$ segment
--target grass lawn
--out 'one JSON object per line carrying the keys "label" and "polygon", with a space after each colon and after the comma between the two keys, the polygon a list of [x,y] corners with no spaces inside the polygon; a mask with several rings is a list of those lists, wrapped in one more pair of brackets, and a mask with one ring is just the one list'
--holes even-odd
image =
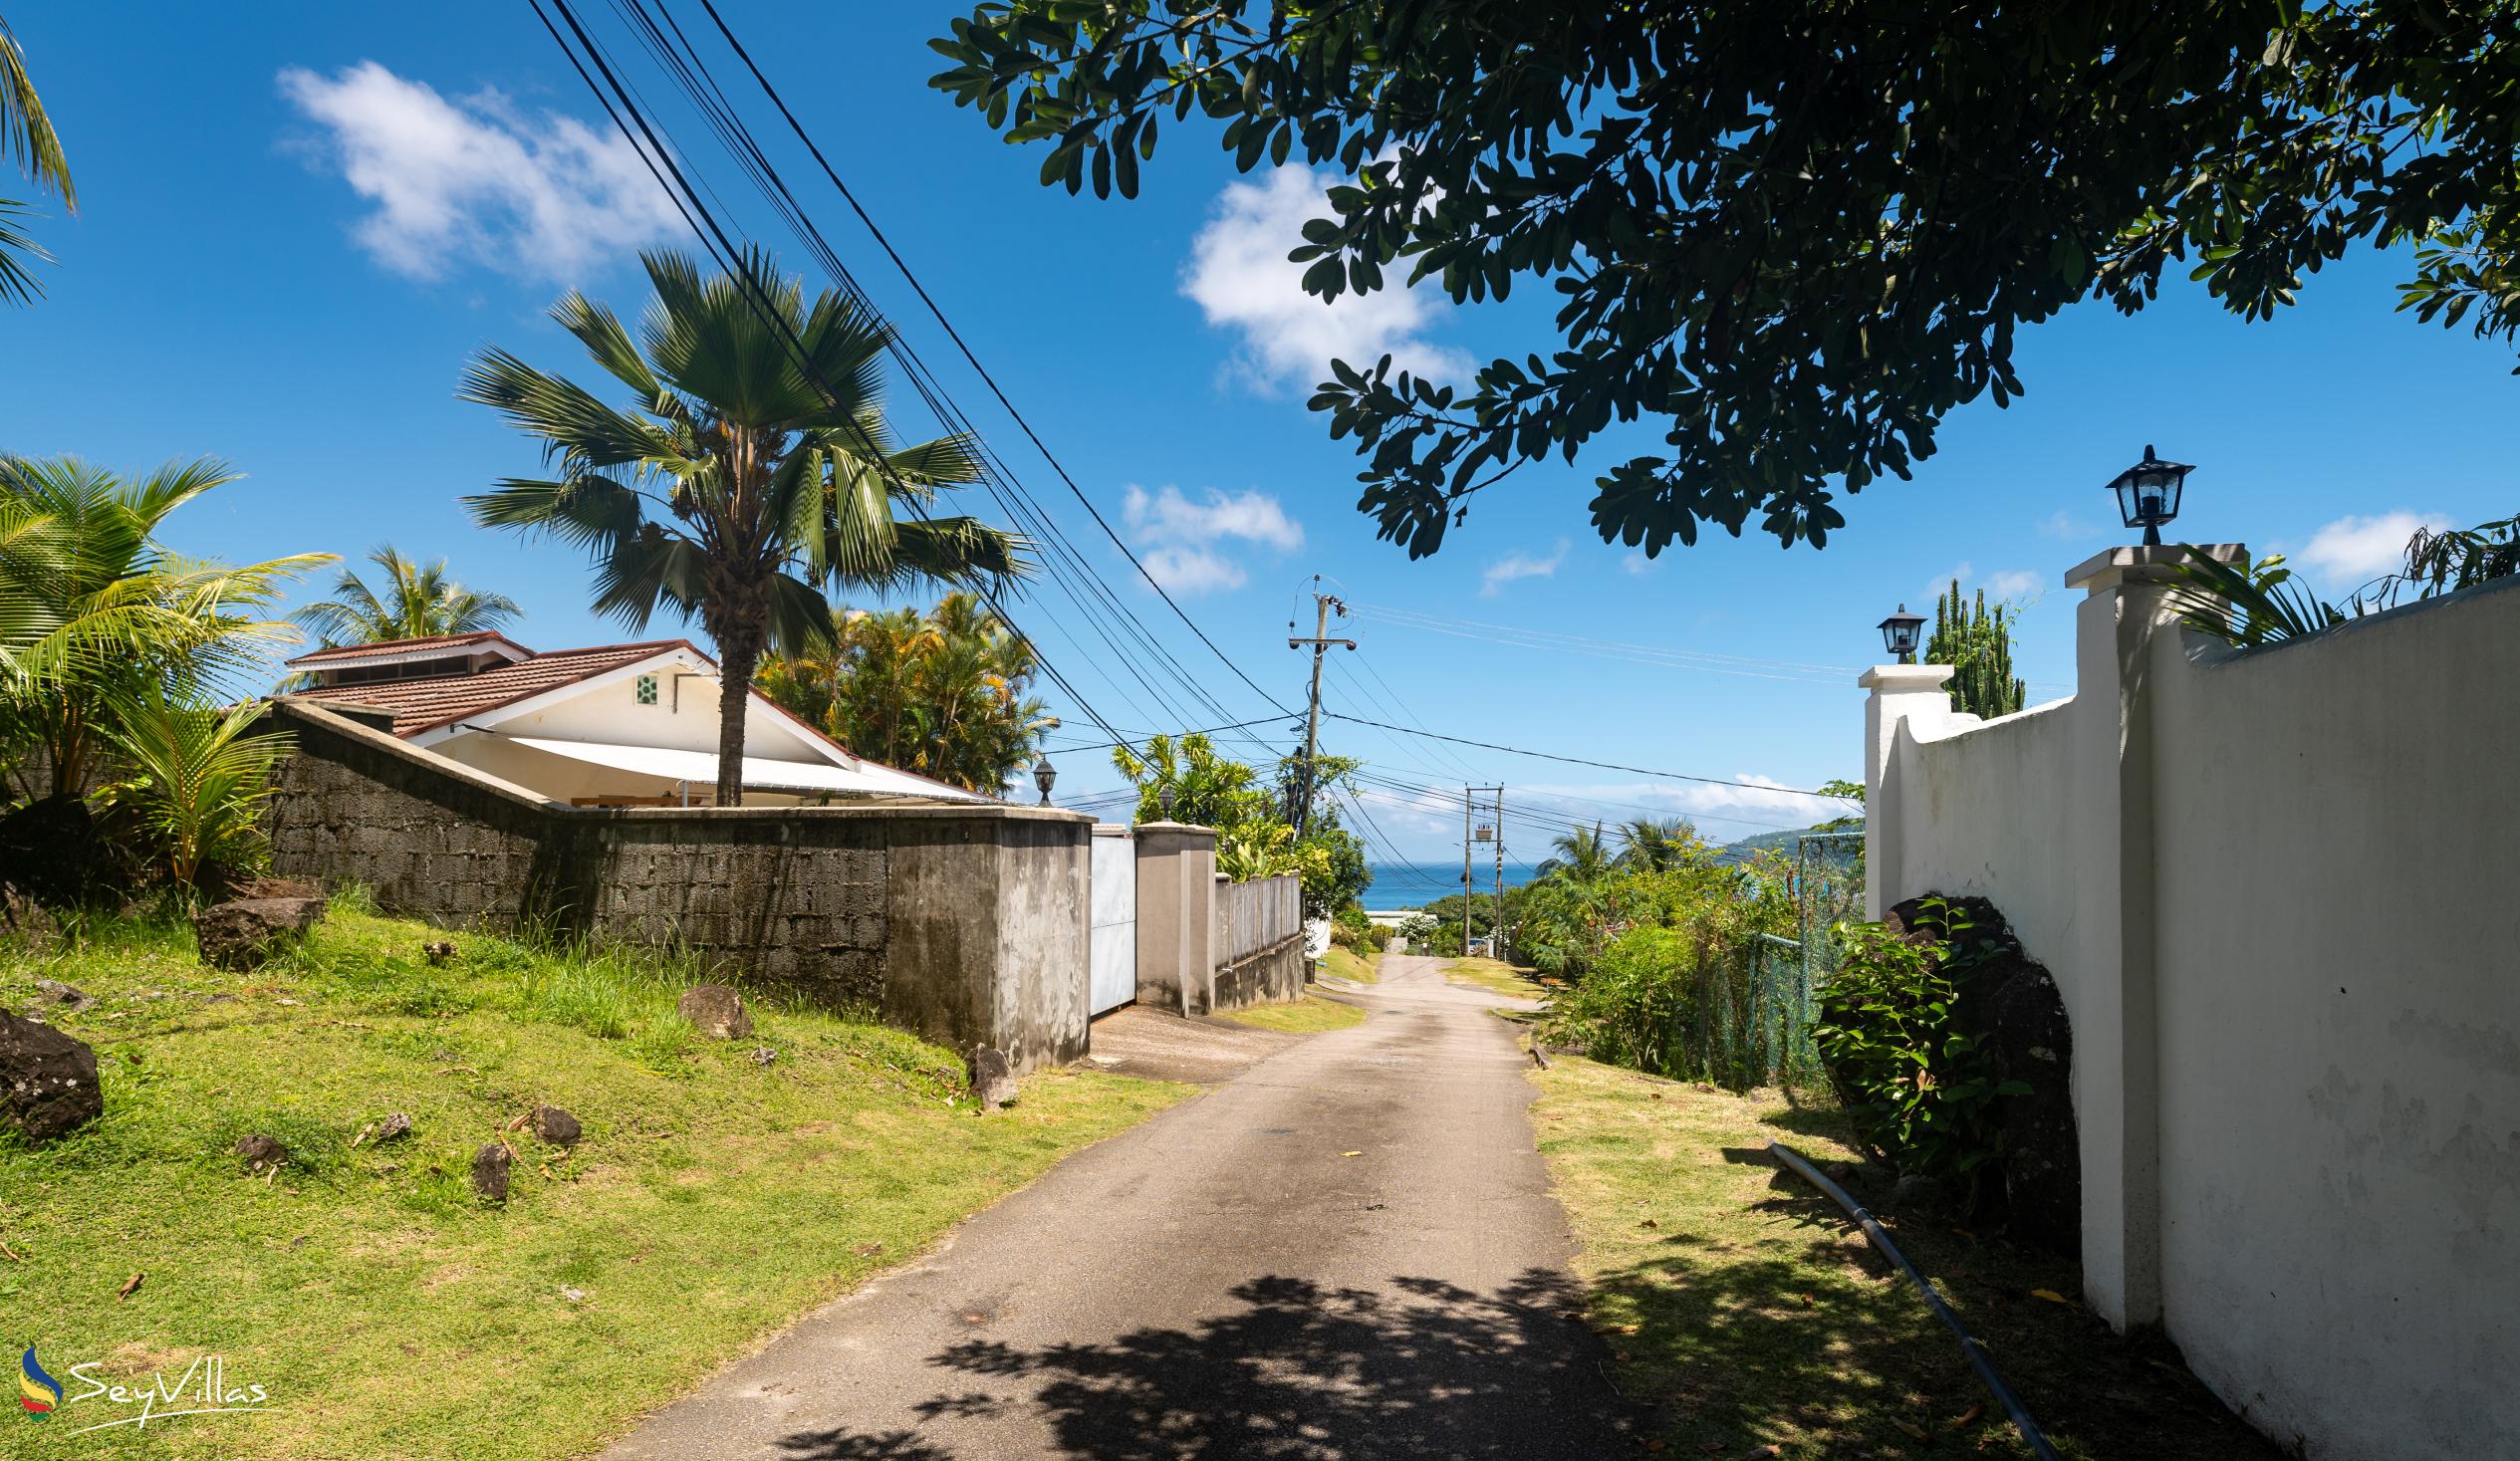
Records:
{"label": "grass lawn", "polygon": [[1362,984],[1372,984],[1379,981],[1379,965],[1382,955],[1378,953],[1370,958],[1334,944],[1317,963],[1317,972],[1324,977],[1336,977]]}
{"label": "grass lawn", "polygon": [[[1791,1106],[1773,1092],[1742,1097],[1564,1056],[1532,1076],[1542,1092],[1534,1111],[1541,1149],[1583,1250],[1577,1266],[1590,1291],[1589,1316],[1615,1354],[1622,1393],[1656,1406],[1664,1455],[1902,1458],[2030,1455],[1982,1389],[1953,1337],[1829,1201],[1766,1160],[1764,1142],[1780,1138],[1817,1162],[1855,1156],[1834,1137],[1835,1113]],[[2063,1454],[2077,1458],[2274,1458],[2281,1453],[2228,1414],[2163,1344],[2123,1341],[2077,1303],[2039,1299],[2038,1289],[2075,1301],[2081,1289],[2073,1264],[2023,1249],[1913,1222],[1892,1227],[1899,1244],[1959,1314]]]}
{"label": "grass lawn", "polygon": [[1367,1018],[1365,1011],[1338,1001],[1309,995],[1297,1003],[1259,1006],[1227,1014],[1223,1018],[1255,1027],[1294,1034],[1313,1034],[1348,1028],[1361,1023]]}
{"label": "grass lawn", "polygon": [[[1034,1075],[1010,1111],[978,1116],[952,1054],[875,1025],[754,1000],[754,1038],[703,1042],[672,1008],[696,972],[633,956],[567,957],[371,916],[340,902],[303,951],[244,976],[200,966],[185,925],[112,925],[81,950],[40,962],[0,962],[0,1004],[27,1011],[44,975],[80,986],[100,1003],[47,1017],[96,1046],[107,1084],[104,1119],[43,1149],[0,1139],[0,1237],[21,1261],[0,1260],[0,1341],[34,1349],[69,1397],[43,1424],[6,1421],[11,1458],[543,1458],[581,1455],[817,1305],[916,1253],[953,1222],[1030,1180],[1059,1158],[1189,1094],[1182,1088],[1082,1071]],[[175,1386],[194,1359],[222,1355],[226,1388],[266,1387],[269,1409],[73,1433],[137,1411],[85,1391],[73,1367],[111,1384]],[[538,1101],[567,1107],[586,1127],[574,1154],[516,1130],[512,1196],[490,1208],[466,1186],[473,1153]],[[247,1173],[230,1148],[246,1133],[275,1135],[293,1154],[270,1181]],[[412,1134],[386,1145],[351,1144],[365,1123],[408,1112]],[[443,967],[424,962],[421,942],[447,936],[459,950]]]}
{"label": "grass lawn", "polygon": [[1494,959],[1474,957],[1452,961],[1445,969],[1446,978],[1454,984],[1479,988],[1506,995],[1537,1000],[1547,998],[1548,990],[1538,981],[1534,970],[1516,967]]}

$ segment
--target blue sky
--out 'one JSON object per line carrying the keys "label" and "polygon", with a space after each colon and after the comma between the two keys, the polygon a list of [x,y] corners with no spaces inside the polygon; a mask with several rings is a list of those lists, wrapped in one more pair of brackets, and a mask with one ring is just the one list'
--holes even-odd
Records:
{"label": "blue sky", "polygon": [[[925,86],[950,5],[801,6],[734,0],[723,6],[871,210],[1083,488],[1227,653],[1283,703],[1300,704],[1305,664],[1283,641],[1313,573],[1360,608],[1345,629],[1364,646],[1329,676],[1331,708],[1381,718],[1380,702],[1447,734],[1717,778],[1803,787],[1859,771],[1862,698],[1851,673],[1879,656],[1875,623],[1898,601],[1920,606],[1947,575],[2023,603],[2021,657],[2038,699],[2071,689],[2069,565],[2122,539],[2100,488],[2147,444],[2197,465],[2179,535],[2295,552],[2334,591],[2365,579],[2417,519],[2467,523],[2514,512],[2510,353],[2392,315],[2398,261],[2364,254],[2312,281],[2301,306],[2271,325],[2245,326],[2182,283],[2135,320],[2090,305],[2023,336],[2024,400],[1960,411],[1912,484],[1887,483],[1846,503],[1849,526],[1824,552],[1720,537],[1646,563],[1589,534],[1590,466],[1528,469],[1483,499],[1437,558],[1411,564],[1355,512],[1354,463],[1302,403],[1332,352],[1448,366],[1547,339],[1538,290],[1482,312],[1393,295],[1334,312],[1302,299],[1282,258],[1321,181],[1299,168],[1239,176],[1195,124],[1169,129],[1134,203],[1038,187],[1038,153],[1008,147]],[[0,316],[10,364],[0,446],[138,469],[174,456],[221,455],[248,476],[175,519],[178,548],[232,559],[397,545],[524,604],[523,641],[549,648],[625,637],[586,610],[587,569],[569,550],[472,529],[456,499],[538,463],[533,446],[452,393],[467,356],[491,343],[597,380],[542,311],[571,285],[632,312],[644,298],[631,249],[686,241],[525,5],[171,7],[101,3],[8,11],[74,165],[82,212],[42,222],[50,299]],[[1692,812],[1719,838],[1802,821],[1798,799],[1407,742],[1334,720],[1327,744],[1414,784],[1506,783],[1512,854],[1531,858],[1550,824],[1647,806]],[[1100,572],[1237,719],[1269,710],[1169,617],[957,363],[945,382]],[[1113,666],[1066,600],[1048,594],[1016,613],[1104,717],[1130,733],[1182,723]],[[841,254],[936,367],[950,348],[802,156],[777,156]],[[1369,804],[1383,837],[1411,858],[1457,856],[1460,811],[1386,789]],[[739,219],[804,267],[736,175],[693,134],[688,145]],[[1115,786],[1103,752],[1061,755],[1063,802]],[[904,432],[937,429],[904,391],[894,405]],[[1066,703],[1065,746],[1106,739]]]}

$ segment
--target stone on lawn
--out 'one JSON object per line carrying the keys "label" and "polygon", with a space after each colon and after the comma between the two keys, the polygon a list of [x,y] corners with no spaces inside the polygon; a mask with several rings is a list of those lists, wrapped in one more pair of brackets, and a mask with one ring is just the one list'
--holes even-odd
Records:
{"label": "stone on lawn", "polygon": [[412,1129],[412,1120],[406,1112],[397,1110],[387,1115],[374,1140],[374,1144],[381,1144],[408,1135]]}
{"label": "stone on lawn", "polygon": [[974,1046],[970,1059],[970,1074],[972,1090],[983,1110],[995,1110],[1014,1102],[1018,1096],[1018,1088],[1013,1078],[1010,1065],[1004,1053],[991,1046]]}
{"label": "stone on lawn", "polygon": [[712,1039],[738,1039],[753,1034],[752,1020],[737,992],[727,985],[703,984],[686,989],[678,1001],[679,1013],[703,1035]]}
{"label": "stone on lawn", "polygon": [[244,1158],[249,1171],[259,1172],[285,1164],[289,1158],[289,1153],[285,1146],[274,1137],[259,1132],[242,1137],[233,1148],[236,1154]]}
{"label": "stone on lawn", "polygon": [[13,884],[0,883],[0,937],[29,953],[46,953],[57,945],[59,938],[59,924],[42,905]]}
{"label": "stone on lawn", "polygon": [[471,1169],[471,1186],[476,1195],[493,1202],[505,1203],[509,1192],[512,1154],[503,1143],[493,1142],[481,1147],[474,1158]]}
{"label": "stone on lawn", "polygon": [[751,1058],[755,1065],[766,1068],[772,1065],[777,1057],[774,1049],[766,1047],[757,1047],[753,1052]]}
{"label": "stone on lawn", "polygon": [[103,1112],[99,1065],[90,1046],[50,1026],[0,1011],[0,1129],[15,1130],[30,1142],[42,1142],[64,1135],[97,1118]]}
{"label": "stone on lawn", "polygon": [[245,899],[216,904],[196,914],[194,922],[201,961],[226,970],[252,970],[295,942],[324,914],[324,899],[294,897]]}
{"label": "stone on lawn", "polygon": [[281,898],[297,898],[323,901],[324,894],[321,888],[311,883],[268,875],[255,875],[236,882],[227,887],[223,901]]}
{"label": "stone on lawn", "polygon": [[575,1116],[563,1108],[546,1104],[537,1106],[533,1113],[533,1125],[538,1136],[547,1143],[564,1147],[573,1147],[582,1137],[582,1125]]}
{"label": "stone on lawn", "polygon": [[94,998],[76,987],[50,978],[40,978],[35,981],[37,991],[74,1014],[97,1003]]}

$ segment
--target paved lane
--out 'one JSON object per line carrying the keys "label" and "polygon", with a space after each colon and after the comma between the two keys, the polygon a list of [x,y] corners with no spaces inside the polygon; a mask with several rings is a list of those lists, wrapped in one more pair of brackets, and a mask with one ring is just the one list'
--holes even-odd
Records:
{"label": "paved lane", "polygon": [[1445,986],[1436,960],[1392,957],[1380,984],[1356,997],[1373,1012],[1366,1024],[1294,1045],[1207,1094],[1074,1158],[963,1227],[947,1248],[821,1311],[607,1453],[611,1461],[1075,1458],[1603,1457],[1624,1454],[1597,1340],[1572,1320],[1571,1242],[1532,1141],[1523,1058],[1493,995]]}

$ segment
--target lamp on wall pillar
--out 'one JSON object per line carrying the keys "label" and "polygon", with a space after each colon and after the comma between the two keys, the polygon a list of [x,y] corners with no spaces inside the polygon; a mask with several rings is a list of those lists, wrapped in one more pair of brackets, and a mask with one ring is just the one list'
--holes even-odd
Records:
{"label": "lamp on wall pillar", "polygon": [[1167,822],[1172,821],[1175,798],[1174,788],[1168,781],[1158,786],[1157,799],[1161,820]]}
{"label": "lamp on wall pillar", "polygon": [[1893,614],[1885,618],[1880,625],[1887,650],[1901,664],[1913,664],[1923,619],[1922,615],[1909,612],[1902,603]]}
{"label": "lamp on wall pillar", "polygon": [[2142,545],[2149,547],[2161,546],[2159,527],[2178,516],[2185,477],[2194,467],[2159,459],[2152,445],[2146,444],[2143,460],[2118,475],[2108,486],[2117,497],[2125,526],[2143,529]]}
{"label": "lamp on wall pillar", "polygon": [[1040,804],[1046,806],[1051,804],[1051,793],[1058,773],[1044,752],[1033,769],[1033,778],[1040,794]]}

